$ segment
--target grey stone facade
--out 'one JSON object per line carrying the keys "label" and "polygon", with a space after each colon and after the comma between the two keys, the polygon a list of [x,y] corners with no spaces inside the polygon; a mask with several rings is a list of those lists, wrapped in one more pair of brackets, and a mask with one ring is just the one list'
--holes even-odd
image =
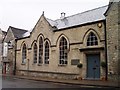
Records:
{"label": "grey stone facade", "polygon": [[6,34],[6,32],[1,30],[0,28],[0,69],[2,73],[2,61],[3,49],[3,40]]}
{"label": "grey stone facade", "polygon": [[[118,31],[119,29],[118,34],[118,44],[119,42],[118,47],[118,74],[120,77],[120,2],[118,5]],[[120,79],[119,80],[120,82]]]}
{"label": "grey stone facade", "polygon": [[119,58],[120,58],[119,56],[120,52],[120,48],[119,50],[120,46],[119,43],[120,37],[119,35],[120,31],[119,26],[120,28],[119,22],[120,20],[119,15],[120,17],[119,12],[119,10],[118,12],[120,5],[119,7],[120,3],[120,2],[110,2],[109,7],[106,13],[106,24],[107,40],[107,48],[108,64],[108,75],[110,79],[114,80],[118,80],[119,76],[119,72],[120,68],[119,69],[120,63]]}
{"label": "grey stone facade", "polygon": [[[28,31],[20,29],[13,27],[9,26],[8,31],[7,29],[7,33],[4,39],[3,43],[5,44],[6,43],[7,44],[7,48],[6,49],[8,50],[3,52],[7,54],[8,55],[3,56],[3,61],[2,59],[3,65],[3,74],[8,74],[12,75],[15,74],[15,66],[16,68],[15,63],[16,62],[15,59],[16,55],[15,54],[16,50],[15,52],[16,48],[16,39],[20,38],[23,36],[21,35]],[[5,48],[5,46],[2,47]]]}

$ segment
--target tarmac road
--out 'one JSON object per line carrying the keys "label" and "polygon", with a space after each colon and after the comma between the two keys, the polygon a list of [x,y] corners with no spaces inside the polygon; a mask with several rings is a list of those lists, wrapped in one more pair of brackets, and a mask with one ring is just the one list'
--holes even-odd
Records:
{"label": "tarmac road", "polygon": [[0,80],[2,80],[2,87],[3,89],[1,90],[15,90],[13,89],[17,90],[14,88],[21,89],[23,90],[24,88],[25,90],[28,89],[26,90],[30,89],[35,90],[33,89],[37,90],[36,89],[40,90],[44,90],[45,88],[45,90],[50,89],[55,90],[53,89],[60,90],[96,90],[97,87],[97,90],[99,89],[100,90],[104,90],[102,89],[107,90],[118,90],[115,88],[111,88],[103,87],[105,88],[101,87],[90,86],[76,85],[69,84],[55,83],[51,82],[37,81],[33,80],[21,79],[10,77],[4,77],[2,78],[1,76]]}

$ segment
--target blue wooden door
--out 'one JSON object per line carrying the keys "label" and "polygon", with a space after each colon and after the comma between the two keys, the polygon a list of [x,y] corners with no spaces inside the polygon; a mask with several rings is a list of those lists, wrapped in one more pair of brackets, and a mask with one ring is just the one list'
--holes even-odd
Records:
{"label": "blue wooden door", "polygon": [[94,79],[99,79],[100,77],[100,55],[98,54],[91,54],[87,55],[87,78]]}

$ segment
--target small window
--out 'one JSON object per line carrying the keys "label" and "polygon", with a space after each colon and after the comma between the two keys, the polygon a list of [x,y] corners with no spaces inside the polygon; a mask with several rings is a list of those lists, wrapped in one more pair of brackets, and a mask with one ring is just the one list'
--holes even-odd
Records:
{"label": "small window", "polygon": [[45,47],[45,53],[44,51],[45,55],[45,64],[49,64],[49,44],[46,40]]}
{"label": "small window", "polygon": [[43,41],[42,37],[40,37],[39,44],[39,62],[37,63],[41,63],[39,64],[43,63]]}
{"label": "small window", "polygon": [[96,36],[93,32],[91,32],[88,37],[87,42],[87,46],[93,46],[98,45],[98,40]]}
{"label": "small window", "polygon": [[26,59],[26,55],[27,57],[26,52],[27,54],[26,45],[27,44],[24,44],[22,50],[22,63],[23,63],[27,62],[25,61]]}
{"label": "small window", "polygon": [[60,41],[59,48],[59,55],[60,53],[59,58],[59,64],[63,64],[64,65],[65,64],[66,66],[67,62],[67,56],[68,58],[67,48],[68,50],[67,45],[67,41],[63,36]]}
{"label": "small window", "polygon": [[35,42],[34,47],[34,51],[33,49],[34,53],[33,55],[34,59],[33,57],[34,60],[33,63],[37,63],[37,46]]}

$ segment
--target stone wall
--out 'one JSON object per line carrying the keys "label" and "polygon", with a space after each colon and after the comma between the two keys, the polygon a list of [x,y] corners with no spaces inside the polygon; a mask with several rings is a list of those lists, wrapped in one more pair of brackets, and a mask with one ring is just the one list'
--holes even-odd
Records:
{"label": "stone wall", "polygon": [[[2,69],[2,63],[1,62],[2,61],[2,39],[3,39],[3,37],[2,38],[3,35],[1,29],[0,29],[0,70]],[[0,72],[1,72],[1,71]]]}
{"label": "stone wall", "polygon": [[107,13],[106,20],[106,24],[107,38],[107,46],[108,54],[107,52],[108,58],[108,76],[110,76],[109,79],[113,79],[114,80],[116,78],[118,78],[118,65],[119,67],[118,62],[119,48],[119,39],[117,38],[120,38],[118,34],[119,34],[118,23],[119,18],[118,17],[118,2],[114,2],[110,7]]}
{"label": "stone wall", "polygon": [[49,72],[35,71],[29,71],[21,70],[17,70],[17,75],[26,76],[38,77],[43,78],[48,78],[61,79],[67,79],[65,80],[70,79],[75,79],[73,80],[78,79],[79,75],[80,74],[74,74],[70,73],[72,74],[68,73],[62,73],[58,72],[60,73],[54,72]]}
{"label": "stone wall", "polygon": [[118,4],[118,44],[119,42],[118,47],[118,73],[119,79],[118,79],[120,83],[120,1]]}
{"label": "stone wall", "polygon": [[12,75],[13,73],[14,68],[15,64],[14,65],[15,61],[15,46],[16,48],[15,38],[11,29],[8,29],[7,34],[4,40],[4,42],[8,43],[10,41],[11,42],[10,46],[8,46],[7,50],[8,48],[7,52],[7,56],[5,57],[3,57],[3,63],[5,64],[7,60],[7,62],[9,70],[5,72],[8,74]]}

